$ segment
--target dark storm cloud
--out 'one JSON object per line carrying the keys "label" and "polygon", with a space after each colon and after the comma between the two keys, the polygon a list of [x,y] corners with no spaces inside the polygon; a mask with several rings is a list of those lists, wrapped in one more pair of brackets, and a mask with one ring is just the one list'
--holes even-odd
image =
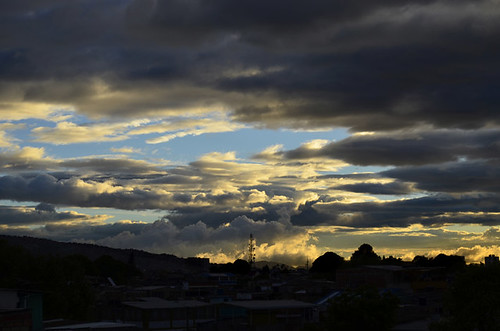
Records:
{"label": "dark storm cloud", "polygon": [[[455,161],[461,158],[476,159],[483,159],[498,158],[500,154],[500,131],[495,129],[487,130],[428,130],[403,132],[381,133],[370,135],[359,135],[351,136],[340,141],[330,143],[318,149],[312,149],[305,145],[293,150],[281,152],[275,154],[289,160],[300,159],[305,159],[317,157],[325,157],[342,160],[352,164],[365,166],[372,165],[395,165],[399,166],[408,165],[420,165],[442,163],[450,161]],[[257,155],[256,157],[265,157],[265,155]]]}
{"label": "dark storm cloud", "polygon": [[[301,225],[328,224],[363,226],[458,223],[498,224],[498,217],[487,212],[498,212],[500,133],[498,129],[500,100],[500,11],[496,1],[408,0],[362,1],[318,0],[307,1],[217,0],[82,0],[0,1],[0,98],[8,112],[10,103],[42,102],[76,109],[76,114],[109,121],[109,117],[141,117],[185,114],[186,110],[206,111],[227,110],[235,121],[252,123],[259,127],[321,128],[341,125],[355,131],[377,131],[372,135],[357,135],[313,149],[306,144],[298,149],[255,156],[288,161],[321,158],[339,159],[360,166],[396,166],[380,174],[326,175],[310,179],[324,182],[300,192],[300,177],[253,177],[250,170],[237,171],[235,163],[203,159],[167,171],[143,161],[105,158],[53,160],[40,153],[28,160],[25,154],[0,154],[2,172],[55,171],[59,173],[0,177],[0,198],[85,207],[108,207],[124,209],[159,209],[172,211],[171,224],[182,228],[201,221],[212,228],[243,215],[270,223],[294,214],[293,221]],[[415,189],[437,193],[429,197],[388,202],[347,203],[339,194],[330,197],[328,189],[375,194],[409,194]],[[129,229],[112,230],[98,239],[124,233],[136,235],[142,225],[131,225]],[[387,176],[397,180],[389,184],[364,183],[365,179],[380,179]],[[34,140],[43,138],[39,133],[52,133],[51,128],[32,128]],[[321,196],[318,200],[298,196],[306,193]],[[41,204],[37,213],[53,213]],[[275,197],[283,197],[280,203],[268,202]],[[482,192],[474,197],[469,193]]]}
{"label": "dark storm cloud", "polygon": [[339,225],[353,227],[381,227],[385,226],[404,227],[414,224],[421,224],[425,226],[435,226],[449,223],[466,224],[471,223],[487,225],[500,225],[500,197],[496,194],[471,195],[459,197],[455,197],[442,194],[434,196],[386,202],[345,203],[339,202],[332,204],[325,204],[320,201],[311,201],[299,207],[299,213],[291,218],[292,224],[305,226],[324,225]]}
{"label": "dark storm cloud", "polygon": [[42,222],[38,224],[43,226],[30,229],[22,228],[8,227],[1,230],[2,234],[21,236],[26,236],[26,235],[46,238],[63,241],[87,241],[92,242],[115,236],[121,233],[126,233],[130,235],[135,235],[140,234],[147,225],[144,223],[119,222],[110,224],[95,224],[84,222]]}
{"label": "dark storm cloud", "polygon": [[[357,130],[395,129],[428,123],[440,127],[476,128],[498,123],[499,89],[499,13],[495,2],[486,0],[471,3],[466,1],[359,1],[355,2],[316,0],[305,3],[301,1],[188,1],[99,1],[93,0],[25,2],[18,6],[4,0],[0,4],[0,29],[7,32],[0,45],[0,83],[3,99],[38,101],[69,104],[91,116],[139,116],[165,108],[181,111],[191,106],[223,105],[233,110],[234,119],[272,127],[286,126],[308,128],[331,126],[345,126]],[[111,91],[125,93],[129,99],[125,103],[111,98],[94,98],[98,90],[96,78]],[[164,94],[174,86],[178,89],[172,96]]]}
{"label": "dark storm cloud", "polygon": [[[230,220],[221,227],[208,227],[203,221],[183,227],[176,226],[165,218],[148,224],[123,222],[110,224],[87,225],[83,224],[49,224],[43,227],[22,231],[14,228],[10,228],[1,232],[12,235],[26,235],[27,231],[32,236],[48,238],[63,241],[73,241],[99,244],[119,248],[135,248],[155,252],[167,252],[182,256],[194,256],[202,252],[216,255],[222,251],[232,257],[246,254],[242,244],[247,242],[249,233],[253,233],[261,246],[261,259],[264,250],[270,249],[268,258],[276,254],[273,245],[283,239],[294,239],[307,236],[307,232],[302,228],[294,227],[288,222],[268,222],[256,221],[244,216]],[[290,255],[282,250],[291,248],[281,244],[279,254]],[[293,256],[284,257],[278,261],[287,262],[294,258]],[[301,256],[299,260],[303,261],[306,257]]]}
{"label": "dark storm cloud", "polygon": [[207,226],[213,227],[217,227],[228,222],[240,216],[245,216],[257,220],[262,220],[269,222],[279,221],[281,219],[288,219],[290,215],[294,213],[295,207],[293,203],[274,204],[264,203],[253,204],[253,207],[260,207],[258,211],[244,210],[222,210],[218,208],[208,207],[197,207],[193,208],[185,207],[180,207],[176,209],[175,213],[169,214],[168,219],[177,226],[184,227],[202,220]]}
{"label": "dark storm cloud", "polygon": [[141,233],[148,224],[143,223],[117,222],[118,223],[93,225],[85,224],[48,224],[42,228],[33,230],[33,232],[43,236],[50,237],[54,239],[65,241],[83,240],[90,241],[96,241],[104,239],[104,238],[113,237],[122,233],[126,233],[132,235],[137,235]]}
{"label": "dark storm cloud", "polygon": [[194,184],[199,182],[201,178],[192,176],[187,176],[172,174],[173,175],[156,176],[153,178],[149,179],[144,183],[147,184]]}
{"label": "dark storm cloud", "polygon": [[396,181],[391,183],[386,184],[378,183],[363,183],[351,184],[336,186],[335,189],[337,189],[354,192],[362,193],[390,195],[403,195],[411,193],[413,190],[410,184]]}
{"label": "dark storm cloud", "polygon": [[142,160],[138,160],[121,158],[102,158],[95,157],[91,158],[71,159],[54,159],[43,156],[43,149],[32,148],[28,147],[19,151],[0,153],[0,169],[4,172],[13,173],[20,172],[51,171],[61,170],[74,171],[78,173],[100,173],[101,175],[110,174],[117,176],[133,176],[136,178],[150,174],[161,174],[163,171],[159,165]]}
{"label": "dark storm cloud", "polygon": [[483,236],[488,239],[491,239],[496,240],[500,239],[500,229],[495,228],[491,228],[484,232]]}
{"label": "dark storm cloud", "polygon": [[55,212],[55,206],[47,203],[39,203],[35,208],[36,211],[40,211]]}
{"label": "dark storm cloud", "polygon": [[[431,123],[439,127],[480,127],[489,122],[498,123],[498,116],[495,110],[500,102],[495,93],[497,83],[490,84],[490,77],[499,77],[499,68],[496,59],[500,50],[493,31],[498,31],[498,25],[487,18],[488,2],[481,2],[474,12],[459,4],[435,1],[423,6],[404,6],[392,11],[384,6],[387,16],[375,22],[352,22],[349,27],[334,23],[335,32],[322,44],[324,51],[282,56],[282,62],[287,69],[267,76],[243,77],[225,81],[222,86],[231,90],[275,90],[280,99],[279,105],[243,106],[236,111],[237,119],[259,122],[268,120],[278,125],[280,120],[293,118],[305,121],[304,126],[334,125],[351,127],[355,130],[377,130],[410,126],[420,123]],[[326,30],[318,33],[329,34]]]}
{"label": "dark storm cloud", "polygon": [[468,192],[500,192],[500,160],[489,161],[479,160],[448,163],[437,166],[431,165],[416,167],[402,167],[389,170],[382,173],[384,175],[402,180],[416,183],[415,187],[422,190],[434,192],[459,192],[463,193]]}
{"label": "dark storm cloud", "polygon": [[85,215],[78,214],[67,212],[56,212],[53,206],[46,204],[40,204],[35,207],[24,207],[4,206],[0,206],[0,225],[19,226],[42,224],[57,223],[63,221],[76,221],[85,219]]}
{"label": "dark storm cloud", "polygon": [[380,175],[379,175],[375,173],[347,173],[345,174],[331,174],[318,176],[318,179],[346,179],[363,180],[376,179],[380,179]]}
{"label": "dark storm cloud", "polygon": [[[169,210],[196,215],[203,215],[210,219],[209,213],[214,213],[213,218],[217,219],[222,214],[229,215],[233,218],[243,214],[251,208],[257,207],[264,208],[255,214],[266,214],[273,215],[273,210],[279,205],[286,207],[287,203],[281,203],[274,206],[268,203],[253,200],[253,194],[258,193],[251,190],[239,190],[235,192],[227,192],[218,194],[201,192],[197,190],[191,191],[187,188],[180,191],[168,191],[164,188],[137,185],[141,182],[123,180],[119,183],[113,179],[109,181],[104,179],[88,177],[81,177],[57,178],[48,174],[34,174],[23,176],[6,176],[0,177],[0,199],[5,199],[17,201],[32,201],[82,207],[106,207],[129,210],[139,210],[150,209]],[[232,214],[227,214],[228,210],[232,210]],[[207,186],[210,181],[204,182]]]}
{"label": "dark storm cloud", "polygon": [[136,174],[138,175],[161,171],[160,167],[142,160],[122,159],[90,158],[92,159],[76,159],[60,161],[57,165],[63,168],[77,169],[79,171],[93,171],[104,174],[108,173],[127,174]]}
{"label": "dark storm cloud", "polygon": [[[172,202],[167,198],[162,199],[159,195],[147,190],[136,189],[128,190],[120,190],[119,185],[115,191],[110,184],[102,183],[105,187],[101,189],[97,188],[101,183],[90,181],[85,181],[75,177],[59,180],[52,176],[47,174],[41,174],[34,177],[8,176],[0,177],[0,199],[7,199],[19,201],[36,201],[84,207],[112,207],[129,210],[138,209],[161,209],[170,206]],[[112,191],[105,191],[109,187]]]}
{"label": "dark storm cloud", "polygon": [[317,30],[323,24],[330,20],[340,22],[350,19],[355,19],[379,8],[401,5],[401,1],[386,1],[382,4],[378,2],[365,1],[353,3],[338,1],[316,0],[306,4],[298,0],[287,1],[281,0],[270,2],[259,0],[244,0],[237,3],[229,0],[209,1],[167,1],[163,0],[153,1],[134,0],[128,8],[127,17],[130,23],[139,26],[153,28],[161,28],[169,32],[165,35],[181,35],[187,33],[201,33],[203,37],[222,31],[231,31],[240,32],[251,41],[259,41],[259,38],[266,38],[260,33],[267,32],[277,36],[300,32],[304,29]]}

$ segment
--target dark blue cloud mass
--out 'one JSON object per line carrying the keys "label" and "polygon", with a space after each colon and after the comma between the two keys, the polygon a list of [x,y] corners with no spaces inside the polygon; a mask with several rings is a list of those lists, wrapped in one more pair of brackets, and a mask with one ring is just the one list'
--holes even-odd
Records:
{"label": "dark blue cloud mass", "polygon": [[[0,206],[0,226],[18,234],[24,231],[63,240],[81,239],[120,246],[124,243],[145,248],[151,236],[170,235],[170,244],[181,243],[194,252],[187,243],[232,238],[244,238],[251,229],[260,229],[263,238],[268,230],[309,241],[309,227],[328,225],[352,228],[409,227],[416,223],[432,229],[447,224],[500,225],[500,183],[500,10],[497,1],[433,0],[310,0],[107,0],[0,0],[0,200],[13,201],[13,206]],[[326,133],[298,147],[295,142],[272,140],[264,151],[245,140],[246,155],[254,153],[250,161],[225,147],[218,150],[198,136],[244,129],[259,136],[262,129],[313,131]],[[104,224],[103,218],[57,210],[53,207],[161,211],[167,218],[148,224],[127,221]],[[195,155],[177,164],[164,159],[174,154],[170,140],[199,137],[180,145],[190,153],[190,143],[206,144],[205,156]],[[346,136],[332,140],[334,128],[341,128]],[[17,207],[26,202],[32,207]]]}
{"label": "dark blue cloud mass", "polygon": [[[498,87],[500,45],[497,36],[499,22],[493,1],[476,1],[472,7],[468,1],[322,1],[224,1],[107,1],[81,0],[68,2],[55,0],[38,2],[22,1],[22,5],[3,0],[0,4],[0,29],[10,32],[0,42],[0,76],[5,98],[15,98],[10,92],[15,86],[23,100],[72,104],[88,115],[139,116],[159,108],[175,106],[179,110],[195,101],[206,104],[225,104],[235,120],[273,127],[311,128],[329,126],[342,126],[357,130],[384,130],[427,124],[439,127],[478,128],[498,123]],[[129,105],[106,99],[105,104],[96,103],[94,86],[97,78],[111,90],[130,93]],[[185,93],[165,96],[160,90],[171,88],[174,84]],[[194,94],[193,89],[205,89],[205,93]],[[148,98],[141,97],[141,91],[147,91]],[[153,83],[158,93],[152,93]]]}

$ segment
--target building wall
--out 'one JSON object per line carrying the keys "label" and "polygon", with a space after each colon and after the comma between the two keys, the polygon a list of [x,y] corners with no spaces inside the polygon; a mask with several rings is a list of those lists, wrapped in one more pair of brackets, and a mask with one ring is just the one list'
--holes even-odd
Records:
{"label": "building wall", "polygon": [[12,310],[0,312],[0,331],[32,331],[32,324],[31,311],[27,309],[22,310]]}

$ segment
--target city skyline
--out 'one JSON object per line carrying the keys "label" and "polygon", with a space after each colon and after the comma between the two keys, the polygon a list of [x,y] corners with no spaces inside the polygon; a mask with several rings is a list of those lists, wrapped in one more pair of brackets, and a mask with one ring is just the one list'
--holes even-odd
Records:
{"label": "city skyline", "polygon": [[480,262],[490,254],[500,255],[500,180],[499,59],[500,6],[497,0],[463,1],[294,1],[250,1],[76,0],[0,1],[0,233],[82,242],[185,256],[209,257],[213,262],[227,262],[246,257],[249,234],[254,234],[257,260],[277,261],[293,265],[303,265],[330,250],[346,258],[363,243],[369,243],[378,254],[411,259],[416,255],[462,254],[468,262]]}

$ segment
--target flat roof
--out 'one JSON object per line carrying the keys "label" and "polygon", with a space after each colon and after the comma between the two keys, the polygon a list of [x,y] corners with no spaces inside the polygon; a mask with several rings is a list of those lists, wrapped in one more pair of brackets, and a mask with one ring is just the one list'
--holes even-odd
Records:
{"label": "flat roof", "polygon": [[163,289],[167,288],[167,286],[157,285],[159,286],[153,285],[151,286],[147,286],[137,287],[133,289],[136,290],[156,290]]}
{"label": "flat roof", "polygon": [[207,306],[210,304],[208,303],[195,300],[185,300],[171,301],[153,297],[148,297],[146,298],[141,298],[141,301],[129,301],[123,302],[124,305],[140,309],[164,309],[187,308],[193,308]]}
{"label": "flat roof", "polygon": [[368,265],[366,266],[367,268],[384,270],[391,271],[399,271],[405,269],[401,266],[391,265]]}
{"label": "flat roof", "polygon": [[68,325],[53,327],[48,327],[44,329],[47,330],[68,330],[78,329],[111,328],[125,328],[135,327],[135,325],[133,324],[129,324],[110,322],[94,322],[92,323],[88,323],[76,324]]}
{"label": "flat roof", "polygon": [[247,301],[238,301],[226,302],[225,304],[244,308],[254,310],[276,309],[291,308],[312,308],[317,306],[315,304],[294,300],[251,300]]}

